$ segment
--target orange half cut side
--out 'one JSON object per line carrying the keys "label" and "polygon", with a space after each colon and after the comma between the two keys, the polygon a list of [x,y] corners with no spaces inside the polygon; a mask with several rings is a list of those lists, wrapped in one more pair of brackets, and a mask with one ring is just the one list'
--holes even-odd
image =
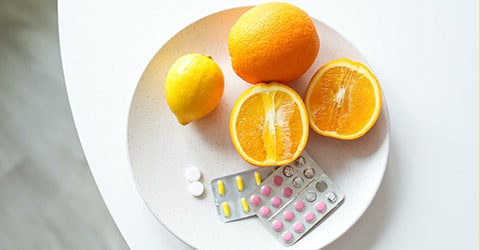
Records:
{"label": "orange half cut side", "polygon": [[309,129],[307,112],[303,101],[296,91],[286,85],[278,83],[261,83],[253,86],[246,90],[237,100],[232,109],[230,120],[230,133],[232,142],[235,148],[243,159],[255,166],[273,166],[289,164],[299,157],[306,145],[308,138]]}
{"label": "orange half cut side", "polygon": [[309,117],[310,127],[318,134],[339,139],[348,140],[356,139],[364,135],[372,128],[379,116],[382,105],[382,95],[380,86],[378,81],[372,72],[362,63],[343,58],[331,61],[320,68],[314,75],[310,81],[305,94],[305,103]]}

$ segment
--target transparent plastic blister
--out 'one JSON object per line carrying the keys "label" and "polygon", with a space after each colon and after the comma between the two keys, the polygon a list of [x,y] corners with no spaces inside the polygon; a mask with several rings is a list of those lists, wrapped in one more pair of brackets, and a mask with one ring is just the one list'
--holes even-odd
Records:
{"label": "transparent plastic blister", "polygon": [[213,179],[211,182],[212,191],[214,196],[214,200],[220,220],[224,222],[228,222],[248,217],[255,216],[255,214],[247,200],[254,189],[261,185],[262,181],[270,175],[275,169],[274,167],[267,167],[265,168],[258,168],[234,174]]}
{"label": "transparent plastic blister", "polygon": [[345,196],[343,193],[313,160],[305,151],[296,161],[291,164],[279,167],[257,187],[256,187],[248,198],[248,201],[254,211],[267,228],[283,245],[288,246],[292,245],[307,233],[343,202]]}

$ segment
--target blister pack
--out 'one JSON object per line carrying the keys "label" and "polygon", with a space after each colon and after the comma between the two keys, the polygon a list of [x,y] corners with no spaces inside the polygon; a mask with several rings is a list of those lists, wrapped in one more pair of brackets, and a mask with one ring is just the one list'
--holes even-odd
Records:
{"label": "blister pack", "polygon": [[275,169],[274,167],[267,167],[263,168],[258,168],[234,174],[213,179],[211,185],[214,197],[214,200],[220,220],[224,222],[228,222],[248,217],[256,215],[255,214],[247,201],[249,193],[250,195],[254,189],[261,185],[262,181],[270,175]]}
{"label": "blister pack", "polygon": [[343,193],[313,160],[305,151],[294,163],[279,167],[257,187],[252,192],[248,199],[253,210],[272,233],[283,245],[288,246],[292,245],[342,203],[344,197]]}

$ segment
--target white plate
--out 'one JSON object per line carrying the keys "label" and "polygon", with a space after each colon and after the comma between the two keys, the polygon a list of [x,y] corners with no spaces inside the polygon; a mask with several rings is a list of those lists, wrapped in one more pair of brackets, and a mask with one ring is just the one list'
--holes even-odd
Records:
{"label": "white plate", "polygon": [[[222,11],[206,17],[190,25],[176,35],[159,50],[145,70],[137,86],[130,109],[128,129],[128,144],[132,170],[139,190],[149,208],[162,224],[177,237],[191,246],[198,249],[279,249],[283,247],[255,217],[229,223],[222,223],[217,216],[209,183],[214,178],[254,168],[242,160],[233,147],[230,141],[228,126],[230,110],[238,95],[251,86],[236,76],[231,67],[227,46],[227,37],[230,28],[240,15],[250,7],[242,7]],[[364,137],[353,141],[343,141],[322,137],[311,132],[306,150],[346,194],[345,202],[327,219],[289,249],[320,249],[336,239],[349,229],[365,211],[371,202],[382,180],[387,161],[389,149],[389,127],[387,106],[384,101],[384,107],[376,124]],[[185,126],[179,125],[167,106],[164,96],[164,76],[171,65],[179,56],[192,52],[198,52],[212,56],[222,69],[225,77],[225,92],[221,102],[214,112],[202,119]],[[307,83],[315,71],[326,62],[336,58],[346,57],[367,63],[362,54],[344,38],[326,25],[314,20],[321,39],[320,53],[314,65],[299,79],[290,85],[303,95]],[[189,195],[185,170],[191,166],[198,166],[203,172],[202,181],[206,188],[206,194],[199,199]]]}

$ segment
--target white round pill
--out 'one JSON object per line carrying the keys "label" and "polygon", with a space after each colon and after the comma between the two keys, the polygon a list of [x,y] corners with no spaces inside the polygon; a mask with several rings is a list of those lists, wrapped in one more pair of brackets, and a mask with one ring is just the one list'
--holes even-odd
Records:
{"label": "white round pill", "polygon": [[199,168],[195,167],[191,167],[187,169],[185,175],[188,181],[190,182],[199,181],[201,178],[202,174]]}
{"label": "white round pill", "polygon": [[195,181],[191,183],[190,183],[188,188],[191,195],[195,196],[197,197],[202,195],[204,191],[204,186],[201,182]]}

